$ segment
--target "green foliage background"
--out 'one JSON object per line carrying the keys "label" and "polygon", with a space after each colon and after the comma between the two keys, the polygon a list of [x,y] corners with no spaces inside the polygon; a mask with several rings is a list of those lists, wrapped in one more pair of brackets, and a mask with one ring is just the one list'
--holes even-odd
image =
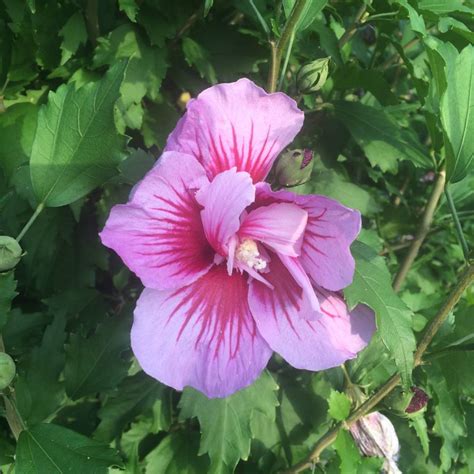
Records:
{"label": "green foliage background", "polygon": [[[0,348],[12,356],[18,369],[0,407],[0,472],[21,474],[84,473],[274,473],[300,462],[324,432],[349,415],[352,401],[342,394],[348,387],[340,367],[317,374],[295,370],[275,355],[265,373],[254,385],[224,400],[209,400],[193,389],[178,393],[144,375],[133,358],[129,346],[129,330],[140,283],[115,256],[101,246],[97,235],[113,205],[126,200],[131,188],[155,162],[182,112],[186,97],[194,96],[209,85],[248,77],[265,87],[269,68],[270,42],[279,38],[296,2],[261,0],[0,0],[0,234],[20,237],[24,254],[16,268],[0,274]],[[423,329],[445,301],[466,258],[458,242],[449,203],[442,197],[425,241],[398,295],[391,282],[412,242],[435,181],[446,168],[448,185],[469,247],[474,248],[474,5],[473,0],[308,0],[283,59],[284,71],[278,78],[279,88],[298,100],[306,115],[304,128],[293,147],[314,149],[316,156],[311,180],[295,191],[328,195],[362,212],[365,228],[352,249],[358,264],[353,284],[344,293],[350,306],[362,301],[376,310],[378,330],[370,346],[346,366],[351,379],[369,396],[390,376],[399,372],[406,391],[412,384],[423,388],[430,397],[427,409],[409,420],[394,408],[394,397],[377,406],[394,422],[401,444],[399,467],[406,473],[474,472],[474,292],[470,288],[436,336],[421,365],[413,370],[413,354]],[[342,431],[333,445],[324,451],[314,472],[380,473],[381,460],[362,457],[347,432]],[[306,95],[297,87],[296,74],[302,65],[330,56],[328,78],[320,90]],[[31,228],[21,231],[36,210]],[[22,420],[22,425],[12,426],[11,419]]]}

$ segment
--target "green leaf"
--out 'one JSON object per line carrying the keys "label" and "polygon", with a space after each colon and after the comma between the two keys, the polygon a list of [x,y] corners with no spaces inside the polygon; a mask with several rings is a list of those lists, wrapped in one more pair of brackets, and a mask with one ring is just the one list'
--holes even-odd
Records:
{"label": "green leaf", "polygon": [[38,106],[28,103],[21,103],[8,107],[7,113],[0,114],[0,132],[1,136],[0,157],[0,166],[4,171],[7,178],[11,179],[20,166],[28,162],[30,155],[36,128],[38,112]]}
{"label": "green leaf", "polygon": [[187,62],[190,66],[195,66],[201,77],[213,84],[217,83],[217,79],[215,71],[210,61],[210,55],[205,49],[189,37],[185,37],[182,41],[183,54]]}
{"label": "green leaf", "polygon": [[129,348],[128,320],[122,317],[114,317],[109,319],[97,328],[96,333],[87,339],[77,334],[71,335],[69,345],[66,351],[66,365],[65,369],[66,391],[69,397],[75,400],[86,395],[116,387],[127,374],[129,362],[122,357],[122,353]]}
{"label": "green leaf", "polygon": [[[297,30],[301,31],[305,29],[310,26],[328,2],[328,0],[313,0],[308,2],[307,1],[300,16],[300,20],[298,22]],[[296,2],[296,0],[284,0],[283,5],[286,17],[289,17]]]}
{"label": "green leaf", "polygon": [[418,413],[409,420],[410,426],[414,429],[420,441],[423,451],[425,458],[427,458],[429,454],[429,441],[428,428],[424,413]]}
{"label": "green leaf", "polygon": [[121,460],[115,451],[107,446],[60,426],[52,424],[41,424],[21,433],[18,442],[16,453],[16,467],[15,472],[19,474],[61,474],[65,473],[76,474],[106,474],[108,465],[121,465]]}
{"label": "green leaf", "polygon": [[62,52],[61,57],[61,65],[65,64],[77,51],[80,45],[86,44],[88,37],[85,22],[82,14],[78,11],[72,15],[64,26],[60,31],[59,34],[63,39],[60,47]]}
{"label": "green leaf", "polygon": [[474,159],[474,113],[474,46],[470,45],[461,51],[455,62],[454,67],[447,67],[447,84],[445,92],[441,99],[441,118],[446,138],[447,181],[458,182],[466,176]]}
{"label": "green leaf", "polygon": [[14,271],[4,273],[0,273],[0,332],[6,324],[8,317],[8,313],[10,312],[11,306],[12,301],[18,293],[14,290],[16,290],[17,283],[14,277]]}
{"label": "green leaf", "polygon": [[65,358],[64,354],[65,326],[65,318],[61,316],[56,316],[52,323],[46,329],[40,346],[32,349],[26,360],[21,361],[18,367],[19,376],[15,388],[18,409],[24,419],[30,425],[44,420],[55,411],[60,404],[64,393],[63,383],[58,379],[64,367]]}
{"label": "green leaf", "polygon": [[411,373],[413,366],[413,353],[416,347],[416,342],[412,328],[412,313],[392,289],[390,275],[383,259],[367,245],[357,241],[351,246],[352,253],[356,261],[356,268],[353,282],[344,292],[348,305],[352,308],[359,303],[365,303],[376,312],[378,333],[394,360],[401,375],[404,386],[408,387],[411,383]]}
{"label": "green leaf", "polygon": [[105,77],[97,83],[88,84],[76,91],[73,84],[61,85],[58,90],[49,94],[48,104],[40,110],[35,138],[33,144],[30,164],[33,187],[38,200],[48,206],[54,207],[66,205],[80,198],[115,174],[126,139],[118,135],[115,128],[113,115],[114,105],[119,96],[119,90],[127,63],[123,62],[111,69]]}
{"label": "green leaf", "polygon": [[332,390],[328,401],[329,407],[329,415],[337,421],[341,421],[347,418],[350,412],[351,408],[351,401],[348,396],[344,393],[339,392],[335,390]]}
{"label": "green leaf", "polygon": [[462,437],[466,436],[466,429],[463,412],[460,405],[459,396],[455,387],[449,385],[440,370],[436,367],[432,365],[425,369],[428,375],[429,384],[433,387],[436,396],[437,402],[434,407],[434,422],[433,431],[443,438],[443,444],[440,451],[441,466],[444,471],[448,471],[452,465],[452,460],[456,460],[459,454],[459,446]]}
{"label": "green leaf", "polygon": [[180,403],[181,412],[179,417],[183,419],[197,416],[201,427],[202,436],[199,454],[208,453],[211,459],[210,473],[223,473],[232,472],[240,459],[247,459],[250,452],[251,431],[250,426],[253,411],[259,411],[274,421],[275,408],[278,404],[275,392],[278,388],[272,377],[265,371],[260,378],[252,385],[224,399],[209,399],[201,393],[193,389],[186,389],[183,393]]}
{"label": "green leaf", "polygon": [[136,2],[135,0],[120,0],[118,1],[119,5],[119,9],[124,12],[127,16],[132,22],[136,22],[136,18],[138,11],[139,7]]}
{"label": "green leaf", "polygon": [[204,456],[198,456],[199,438],[195,433],[178,432],[166,436],[156,448],[147,455],[145,459],[146,465],[145,474],[206,474],[208,472],[208,459]]}
{"label": "green leaf", "polygon": [[472,9],[465,5],[464,4],[463,0],[419,0],[418,3],[418,9],[425,10],[431,13],[440,14],[438,15],[447,14],[453,12],[464,12],[472,15]]}
{"label": "green leaf", "polygon": [[339,101],[334,104],[336,116],[342,121],[358,144],[364,151],[372,166],[379,166],[382,171],[397,172],[399,160],[410,160],[416,167],[429,168],[432,164],[427,152],[420,146],[416,137],[407,130],[402,129],[398,123],[387,113],[383,110],[356,102]]}
{"label": "green leaf", "polygon": [[403,6],[407,10],[411,26],[414,31],[420,33],[422,36],[427,34],[425,23],[423,16],[419,14],[415,8],[411,6],[408,0],[396,0],[399,5]]}
{"label": "green leaf", "polygon": [[338,435],[334,443],[334,447],[339,456],[340,462],[339,468],[341,473],[357,473],[358,467],[362,460],[361,456],[356,446],[354,441],[348,431],[341,430]]}
{"label": "green leaf", "polygon": [[204,10],[203,14],[205,18],[213,6],[214,0],[204,0]]}
{"label": "green leaf", "polygon": [[110,393],[105,404],[98,413],[101,420],[94,437],[102,441],[109,442],[116,437],[125,426],[132,421],[140,414],[152,409],[155,417],[155,424],[154,432],[157,432],[168,427],[170,415],[169,410],[170,402],[169,398],[170,390],[166,387],[142,372],[128,378],[126,377],[116,391]]}

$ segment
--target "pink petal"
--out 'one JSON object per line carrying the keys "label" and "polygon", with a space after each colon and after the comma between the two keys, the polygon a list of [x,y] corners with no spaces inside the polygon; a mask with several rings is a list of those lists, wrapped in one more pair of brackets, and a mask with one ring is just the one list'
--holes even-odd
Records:
{"label": "pink petal", "polygon": [[206,273],[212,265],[214,252],[207,242],[201,222],[200,207],[194,196],[196,189],[209,182],[202,167],[192,156],[171,152],[163,155],[159,162],[133,190],[131,201],[127,204],[114,206],[103,230],[100,235],[103,244],[114,250],[124,262],[141,280],[144,285],[150,288],[163,289],[176,288],[193,282]]}
{"label": "pink petal", "polygon": [[243,220],[239,233],[239,237],[244,238],[249,238],[260,241],[269,246],[278,253],[295,257],[300,255],[302,242],[308,216],[307,212],[294,204],[280,203],[260,207],[250,212]]}
{"label": "pink petal", "polygon": [[239,230],[240,224],[240,216],[247,206],[253,202],[255,198],[255,186],[253,185],[249,174],[245,172],[238,172],[234,168],[230,170],[222,172],[213,179],[211,183],[204,186],[200,189],[196,195],[196,199],[204,208],[201,212],[201,216],[205,234],[208,241],[216,251],[222,256],[226,256],[229,250],[229,242],[231,238]]}
{"label": "pink petal", "polygon": [[248,307],[248,285],[245,277],[237,273],[228,276],[225,265],[213,268],[203,277],[191,285],[175,291],[162,291],[145,289],[137,302],[131,336],[132,348],[143,370],[156,379],[178,390],[191,386],[201,391],[211,398],[227,396],[251,384],[259,375],[266,365],[272,352],[258,332]]}
{"label": "pink petal", "polygon": [[320,195],[299,195],[286,191],[272,192],[268,184],[261,183],[257,189],[257,196],[255,205],[267,205],[273,202],[290,202],[298,205],[308,213],[308,220],[302,246],[301,261],[305,269],[316,284],[332,291],[337,291],[351,284],[355,268],[355,263],[350,250],[350,246],[360,232],[361,224],[361,219],[359,211],[348,208],[334,200]]}
{"label": "pink petal", "polygon": [[279,255],[280,260],[303,291],[305,296],[309,300],[311,307],[316,312],[309,312],[301,315],[301,317],[315,319],[320,315],[320,305],[314,289],[310,280],[299,259],[300,258],[291,257],[283,255]]}
{"label": "pink petal", "polygon": [[374,315],[367,307],[360,305],[350,313],[342,299],[338,295],[316,290],[322,313],[317,317],[309,317],[306,313],[313,310],[305,294],[291,277],[288,271],[275,257],[270,263],[270,272],[265,275],[269,282],[274,286],[274,291],[254,279],[250,284],[249,305],[259,331],[270,346],[292,365],[297,368],[311,370],[321,370],[336,366],[356,356],[357,352],[367,345],[375,328]]}
{"label": "pink petal", "polygon": [[202,163],[210,179],[221,172],[236,166],[238,171],[246,171],[251,175],[254,183],[264,180],[271,168],[276,157],[293,139],[302,127],[304,115],[298,108],[295,101],[282,93],[268,94],[248,79],[241,79],[235,83],[221,84],[208,88],[187,104],[187,111],[168,140],[166,149],[179,151],[194,155]]}

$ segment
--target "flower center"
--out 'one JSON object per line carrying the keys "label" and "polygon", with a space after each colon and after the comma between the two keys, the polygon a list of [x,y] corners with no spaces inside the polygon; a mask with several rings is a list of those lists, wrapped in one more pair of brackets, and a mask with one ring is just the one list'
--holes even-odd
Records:
{"label": "flower center", "polygon": [[258,250],[258,247],[256,242],[250,239],[243,239],[239,246],[237,247],[235,256],[237,260],[238,260],[249,267],[258,271],[266,269],[267,263],[264,259],[262,259]]}

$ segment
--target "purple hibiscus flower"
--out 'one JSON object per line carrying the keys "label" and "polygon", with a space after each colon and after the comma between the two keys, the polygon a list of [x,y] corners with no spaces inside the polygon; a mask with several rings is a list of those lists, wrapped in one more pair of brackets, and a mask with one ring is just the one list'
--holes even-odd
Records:
{"label": "purple hibiscus flower", "polygon": [[302,127],[304,116],[292,99],[282,93],[268,94],[246,78],[233,83],[213,86],[188,103],[187,111],[169,138],[163,155],[156,165],[134,189],[127,204],[114,206],[101,235],[102,242],[117,252],[126,264],[146,286],[137,303],[131,335],[132,348],[143,370],[160,381],[179,390],[189,385],[212,397],[224,397],[251,384],[264,369],[274,350],[293,366],[301,369],[318,370],[334,367],[355,356],[368,342],[375,328],[374,315],[370,309],[360,304],[350,313],[338,291],[351,283],[355,267],[349,247],[360,231],[360,213],[323,196],[294,194],[286,191],[273,192],[264,180],[277,156],[293,139]]}

